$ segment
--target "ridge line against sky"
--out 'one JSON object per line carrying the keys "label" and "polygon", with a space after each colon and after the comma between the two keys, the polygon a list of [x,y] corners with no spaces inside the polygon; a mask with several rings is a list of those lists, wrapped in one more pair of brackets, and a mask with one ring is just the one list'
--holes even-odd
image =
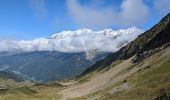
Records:
{"label": "ridge line against sky", "polygon": [[146,30],[150,28],[154,25],[163,17],[170,12],[170,0],[11,0],[0,0],[0,15],[1,13],[0,20],[0,39],[34,39],[40,37],[48,37],[55,33],[65,30],[75,30],[83,28],[89,28],[93,30],[101,30],[105,28],[119,29],[123,28],[127,28],[133,26],[139,27],[141,29]]}

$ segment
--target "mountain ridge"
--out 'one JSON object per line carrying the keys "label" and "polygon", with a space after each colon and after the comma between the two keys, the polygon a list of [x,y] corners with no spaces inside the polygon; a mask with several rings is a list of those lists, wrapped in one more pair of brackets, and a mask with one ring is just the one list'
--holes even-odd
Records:
{"label": "mountain ridge", "polygon": [[[123,29],[116,31],[110,30],[112,29],[100,31],[93,31],[88,29],[72,31],[65,31],[55,34],[49,38],[39,38],[31,40],[21,40],[17,41],[11,40],[0,40],[0,46],[3,48],[0,48],[0,52],[14,52],[18,53],[19,52],[23,53],[24,52],[43,51],[53,51],[66,52],[72,53],[72,52],[76,53],[81,52],[87,52],[90,50],[96,50],[106,52],[114,52],[120,49],[120,48],[128,43],[138,36],[139,34],[143,32],[142,30],[135,27],[134,27],[127,29]],[[114,44],[114,45],[112,44],[113,42]]]}
{"label": "mountain ridge", "polygon": [[[127,59],[135,55],[136,53],[136,58],[132,60],[134,60],[134,62],[138,61],[139,58],[140,60],[143,55],[144,57],[144,51],[145,51],[157,48],[167,43],[167,44],[168,45],[164,47],[167,48],[165,47],[169,46],[170,43],[167,42],[170,42],[170,36],[169,31],[170,33],[170,13],[166,15],[159,23],[154,26],[149,30],[138,36],[135,40],[123,47],[118,51],[109,55],[104,59],[97,62],[93,65],[87,69],[77,77],[81,77],[99,68],[100,69],[104,68],[104,67],[109,65],[115,60],[120,59]],[[150,48],[146,48],[153,44],[153,47],[149,49]],[[157,39],[158,43],[154,43]],[[162,49],[158,50],[156,51],[158,52]],[[153,31],[157,30],[156,31],[156,32]],[[148,37],[151,36],[151,38]],[[143,39],[146,38],[146,40]],[[166,33],[165,31],[166,29]],[[149,55],[148,53],[147,55]],[[146,55],[146,52],[145,53]]]}
{"label": "mountain ridge", "polygon": [[[67,89],[61,90],[64,99],[83,100],[93,99],[100,100],[114,100],[112,99],[119,100],[168,100],[170,97],[170,93],[169,88],[170,81],[169,77],[170,73],[170,45],[170,23],[169,18],[170,20],[170,13],[159,22],[159,23],[152,28],[144,33],[136,39],[118,51],[109,55],[104,59],[98,62],[90,67],[81,74],[74,79],[75,83],[70,84]],[[129,51],[132,50],[132,52]]]}
{"label": "mountain ridge", "polygon": [[90,54],[90,52],[87,56],[87,53],[69,53],[55,52],[51,52],[46,51],[42,52],[32,52],[17,54],[8,55],[0,56],[0,66],[2,71],[7,70],[7,71],[11,71],[25,77],[25,79],[26,79],[32,80],[38,82],[43,82],[55,80],[60,80],[64,78],[70,78],[80,73],[88,67],[93,64],[97,61],[105,57],[105,56],[110,53],[98,52],[97,52]]}
{"label": "mountain ridge", "polygon": [[143,32],[142,31],[142,30],[136,27],[129,27],[131,28],[116,30],[117,31],[110,29],[104,29],[100,31],[93,31],[90,29],[81,29],[74,31],[65,31],[54,34],[50,37],[50,39],[54,39],[55,37],[55,39],[60,38],[73,37],[71,38],[76,37],[77,37],[83,34],[90,34],[88,33],[93,34],[102,34],[106,37],[115,37],[115,38],[120,35],[125,35],[136,32],[137,31]]}
{"label": "mountain ridge", "polygon": [[[170,40],[170,33],[169,35],[170,27],[169,29],[170,25],[170,13],[162,19],[159,23],[154,26],[149,30],[138,36],[138,38],[136,39],[128,45],[123,48],[122,53],[120,56],[120,60],[121,58],[125,58],[125,59],[132,56],[133,55],[137,53],[138,54],[139,54],[145,51],[157,48],[158,47],[163,45],[164,44],[168,43]],[[146,41],[145,39],[146,37]]]}

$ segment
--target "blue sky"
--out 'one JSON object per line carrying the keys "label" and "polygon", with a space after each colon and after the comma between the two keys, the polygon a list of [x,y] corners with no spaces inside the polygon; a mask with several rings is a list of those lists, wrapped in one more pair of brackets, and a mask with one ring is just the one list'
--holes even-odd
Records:
{"label": "blue sky", "polygon": [[105,28],[111,28],[116,30],[122,28],[126,28],[134,26],[138,27],[144,30],[151,28],[155,24],[164,16],[170,11],[170,0],[1,0],[0,3],[0,39],[34,39],[38,37],[48,37],[55,33],[65,30],[76,30],[82,28],[89,28],[95,30],[101,30]]}

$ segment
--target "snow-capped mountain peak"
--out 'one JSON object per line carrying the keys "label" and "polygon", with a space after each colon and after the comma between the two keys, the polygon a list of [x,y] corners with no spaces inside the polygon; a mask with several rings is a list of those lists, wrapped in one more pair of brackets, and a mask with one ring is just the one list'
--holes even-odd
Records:
{"label": "snow-capped mountain peak", "polygon": [[115,31],[111,29],[106,29],[102,32],[104,33],[106,37],[114,37],[121,36],[125,35],[132,34],[142,33],[143,31],[135,27],[133,27],[126,29],[122,29]]}
{"label": "snow-capped mountain peak", "polygon": [[6,41],[0,40],[0,52],[9,51],[18,51],[22,52],[37,51],[51,51],[70,52],[86,52],[90,50],[95,50],[107,52],[114,52],[120,49],[120,48],[136,38],[139,35],[143,32],[142,30],[135,27],[130,27],[132,28],[125,29],[121,29],[116,31],[111,29],[106,29],[99,31],[95,31],[88,29],[81,29],[74,31],[63,31],[59,33],[57,33],[53,35],[49,38],[39,38],[32,40],[11,41]]}
{"label": "snow-capped mountain peak", "polygon": [[92,30],[88,29],[78,29],[80,30],[72,31],[63,31],[59,33],[53,34],[51,37],[51,39],[58,38],[63,38],[72,37],[76,37],[80,35],[80,34],[87,33],[92,33]]}
{"label": "snow-capped mountain peak", "polygon": [[142,30],[135,27],[133,27],[126,29],[122,29],[115,31],[110,28],[111,29],[106,29],[99,31],[93,31],[90,29],[81,29],[74,31],[63,31],[59,33],[53,34],[51,37],[51,39],[63,38],[67,38],[78,37],[81,35],[85,36],[86,35],[90,35],[88,36],[92,35],[96,35],[96,36],[100,35],[104,35],[106,37],[115,38],[115,37],[124,35],[133,34],[141,33],[143,32]]}

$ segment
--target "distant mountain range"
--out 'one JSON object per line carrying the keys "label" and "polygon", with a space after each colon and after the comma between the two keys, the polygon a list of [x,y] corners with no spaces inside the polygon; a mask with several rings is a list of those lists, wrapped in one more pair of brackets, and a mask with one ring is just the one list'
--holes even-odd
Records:
{"label": "distant mountain range", "polygon": [[99,31],[93,31],[89,29],[81,29],[74,31],[65,31],[58,33],[54,34],[49,38],[51,39],[66,38],[71,38],[76,37],[87,36],[89,37],[95,35],[97,37],[99,35],[101,35],[105,37],[116,38],[119,36],[121,36],[131,34],[136,34],[144,32],[142,30],[135,27],[132,27],[127,29],[122,29],[115,31],[111,29],[106,29]]}
{"label": "distant mountain range", "polygon": [[75,76],[79,74],[91,65],[95,63],[95,62],[104,58],[108,53],[96,52],[96,53],[93,58],[88,58],[88,56],[91,56],[84,53],[71,53],[53,52],[32,52],[28,53],[24,53],[12,55],[1,56],[0,59],[0,70],[3,71],[5,70],[14,72],[15,73],[25,77],[27,79],[38,81],[47,81],[58,80],[67,78]]}
{"label": "distant mountain range", "polygon": [[117,31],[115,31],[111,29],[105,29],[101,31],[93,31],[89,29],[82,29],[74,31],[65,31],[55,34],[48,38],[39,38],[31,40],[18,40],[20,41],[12,40],[0,40],[0,52],[5,52],[16,53],[40,51],[56,51],[69,53],[70,52],[75,52],[73,53],[82,52],[87,52],[93,50],[95,50],[107,52],[114,52],[118,50],[125,45],[136,38],[137,36],[143,32],[142,30],[135,27],[130,27],[132,28],[125,29],[121,29]]}
{"label": "distant mountain range", "polygon": [[0,48],[0,71],[10,71],[22,76],[27,79],[34,80],[34,81],[43,82],[55,80],[60,80],[73,77],[78,75],[95,63],[100,60],[104,59],[107,55],[118,50],[125,45],[131,41],[143,31],[135,27],[126,29],[121,29],[117,31],[110,29],[105,29],[101,31],[93,31],[89,29],[82,29],[74,31],[64,31],[53,35],[49,38],[40,38],[33,40],[27,41],[23,40],[19,41],[0,41],[0,46],[3,48]]}

